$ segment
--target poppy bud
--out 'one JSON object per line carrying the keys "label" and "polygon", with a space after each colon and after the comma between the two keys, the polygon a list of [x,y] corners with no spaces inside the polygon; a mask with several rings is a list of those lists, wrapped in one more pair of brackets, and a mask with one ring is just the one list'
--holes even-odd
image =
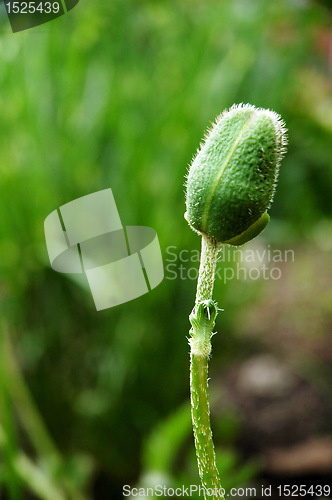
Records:
{"label": "poppy bud", "polygon": [[206,137],[190,167],[187,179],[186,212],[185,216],[192,229],[199,233],[204,234],[218,243],[226,243],[234,245],[241,245],[258,235],[270,220],[266,211],[270,206],[274,195],[280,162],[285,153],[285,147],[287,142],[285,125],[280,116],[272,111],[254,107],[248,104],[233,105],[234,106],[220,115]]}

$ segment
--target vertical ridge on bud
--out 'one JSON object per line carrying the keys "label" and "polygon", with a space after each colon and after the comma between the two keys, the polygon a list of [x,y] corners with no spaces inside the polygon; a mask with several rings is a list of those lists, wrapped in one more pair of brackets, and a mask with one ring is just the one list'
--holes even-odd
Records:
{"label": "vertical ridge on bud", "polygon": [[193,230],[208,236],[218,242],[236,245],[242,244],[259,234],[270,218],[266,212],[272,201],[276,184],[280,162],[285,153],[286,139],[286,131],[284,123],[278,113],[246,104],[234,105],[234,106],[220,115],[206,136],[189,169],[187,180],[186,212],[185,216]]}

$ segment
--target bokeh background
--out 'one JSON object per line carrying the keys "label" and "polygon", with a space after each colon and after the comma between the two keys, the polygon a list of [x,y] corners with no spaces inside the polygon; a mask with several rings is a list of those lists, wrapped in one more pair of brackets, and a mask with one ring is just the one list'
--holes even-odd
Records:
{"label": "bokeh background", "polygon": [[[217,279],[215,297],[224,311],[219,314],[210,371],[212,422],[224,487],[290,484],[332,484],[332,267],[332,42],[330,2],[307,0],[184,0],[180,1],[116,0],[102,2],[82,0],[69,14],[43,26],[13,35],[2,6],[0,13],[0,260],[1,333],[0,398],[0,499],[105,500],[123,498],[123,485],[140,486],[198,484],[189,412],[188,317],[194,302],[195,280],[187,276],[188,269],[196,267],[200,241],[184,221],[184,176],[206,128],[222,110],[242,101],[273,109],[283,116],[289,130],[289,151],[283,163],[269,226],[247,249],[294,250],[294,259],[272,264],[281,270],[280,279]],[[157,231],[166,265],[184,266],[183,276],[166,271],[165,280],[150,293],[127,304],[96,313],[89,290],[68,276],[50,270],[43,234],[43,222],[47,215],[65,202],[111,186],[124,224],[151,226]],[[180,262],[180,250],[191,250],[189,262]],[[235,259],[220,266],[236,267]]]}

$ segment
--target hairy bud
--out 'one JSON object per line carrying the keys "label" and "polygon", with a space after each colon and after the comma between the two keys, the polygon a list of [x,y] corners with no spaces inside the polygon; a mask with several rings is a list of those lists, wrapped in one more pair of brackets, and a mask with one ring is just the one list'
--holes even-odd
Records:
{"label": "hairy bud", "polygon": [[240,245],[257,236],[264,229],[270,218],[266,212],[272,201],[276,185],[280,161],[284,155],[287,141],[284,123],[279,115],[274,112],[249,105],[240,104],[234,106],[220,115],[206,137],[190,167],[187,180],[186,211],[185,217],[194,231],[206,235],[217,242]]}

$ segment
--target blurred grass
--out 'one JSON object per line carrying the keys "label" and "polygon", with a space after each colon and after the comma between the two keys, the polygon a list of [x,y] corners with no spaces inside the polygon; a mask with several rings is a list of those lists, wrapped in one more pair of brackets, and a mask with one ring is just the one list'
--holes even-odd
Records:
{"label": "blurred grass", "polygon": [[[274,109],[283,115],[289,129],[289,152],[283,164],[275,202],[271,210],[272,222],[262,237],[280,246],[301,246],[304,241],[315,246],[317,229],[323,220],[330,226],[332,214],[331,95],[331,11],[319,3],[300,1],[193,1],[86,2],[82,0],[71,13],[47,25],[13,35],[5,18],[0,19],[0,160],[0,282],[1,312],[9,329],[23,374],[49,431],[65,457],[83,453],[94,459],[96,474],[89,487],[99,483],[119,499],[122,483],[134,483],[140,474],[142,442],[159,421],[180,405],[188,396],[188,348],[185,336],[195,288],[191,280],[165,280],[154,292],[116,308],[96,313],[89,293],[66,276],[50,271],[43,235],[43,221],[51,211],[70,200],[111,186],[124,224],[151,226],[157,230],[163,253],[169,244],[181,248],[199,248],[199,239],[189,230],[183,218],[184,207],[183,184],[187,166],[206,128],[220,111],[238,101]],[[227,309],[218,326],[227,334],[216,348],[213,364],[227,367],[238,355],[245,355],[247,347],[232,336],[233,315],[242,313],[232,307],[232,298],[242,294],[239,282],[227,287],[217,284],[216,295]],[[12,481],[12,499],[19,485]],[[26,447],[17,430],[20,446]]]}

